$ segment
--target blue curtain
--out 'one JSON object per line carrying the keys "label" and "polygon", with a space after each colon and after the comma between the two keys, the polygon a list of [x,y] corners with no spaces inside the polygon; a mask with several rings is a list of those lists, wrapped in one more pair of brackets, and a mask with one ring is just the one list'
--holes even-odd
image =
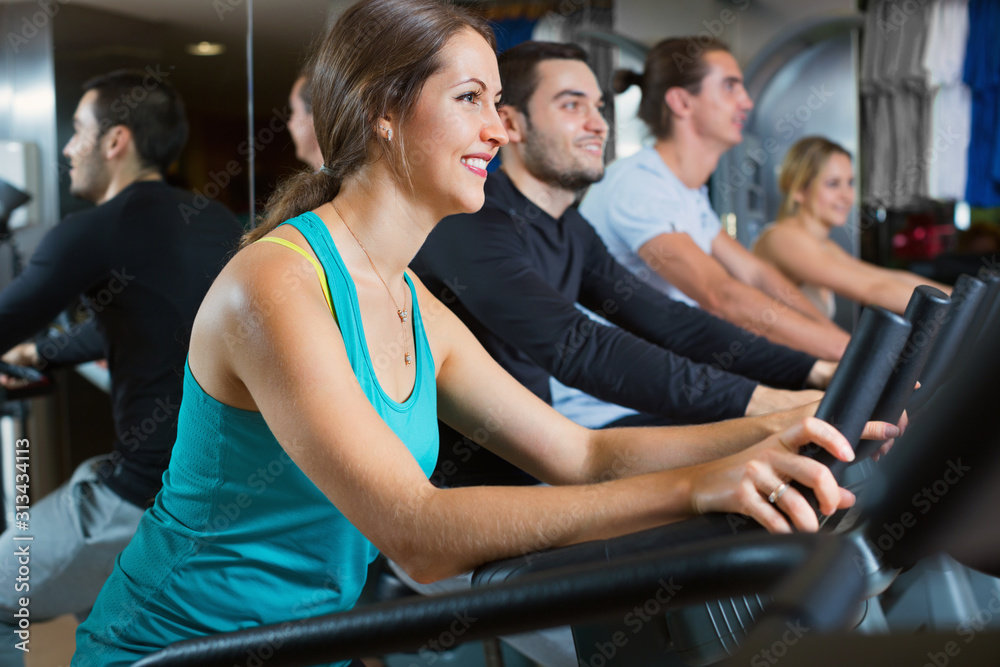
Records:
{"label": "blue curtain", "polygon": [[969,19],[970,29],[964,68],[964,80],[972,91],[971,138],[968,155],[968,176],[966,198],[972,206],[993,207],[1000,206],[1000,38],[1000,4],[993,0],[971,0],[969,7]]}

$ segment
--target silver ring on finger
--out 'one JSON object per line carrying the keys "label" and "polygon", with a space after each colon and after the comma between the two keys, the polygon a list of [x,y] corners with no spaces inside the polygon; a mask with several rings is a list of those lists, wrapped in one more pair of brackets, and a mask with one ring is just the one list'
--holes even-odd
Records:
{"label": "silver ring on finger", "polygon": [[776,504],[777,502],[782,496],[789,487],[788,483],[783,482],[777,487],[767,496],[767,500],[772,504]]}

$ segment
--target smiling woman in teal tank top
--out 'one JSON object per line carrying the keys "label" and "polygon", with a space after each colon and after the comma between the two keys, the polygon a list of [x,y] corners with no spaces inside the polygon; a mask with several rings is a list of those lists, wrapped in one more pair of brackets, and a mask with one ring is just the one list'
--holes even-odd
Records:
{"label": "smiling woman in teal tank top", "polygon": [[[261,414],[223,404],[204,391],[190,369],[186,367],[178,437],[164,485],[131,544],[122,555],[88,626],[102,628],[102,634],[118,641],[131,637],[127,644],[94,648],[95,664],[111,664],[111,655],[129,652],[129,663],[149,650],[200,634],[209,634],[350,609],[364,585],[367,567],[378,550],[339,512],[282,449]],[[321,220],[309,212],[286,223],[299,230],[319,259],[320,280],[328,280],[332,314],[343,334],[351,368],[375,411],[409,449],[424,475],[431,475],[437,455],[438,438],[434,366],[417,303],[413,310],[417,375],[412,394],[403,402],[396,402],[381,389],[364,338],[356,293],[349,275]]]}
{"label": "smiling woman in teal tank top", "polygon": [[[125,665],[179,640],[345,610],[355,605],[370,562],[380,550],[420,582],[467,572],[480,563],[533,550],[541,534],[554,546],[631,532],[706,511],[746,511],[773,530],[816,528],[814,512],[761,502],[783,480],[813,481],[825,512],[850,502],[828,473],[814,481],[807,461],[788,450],[812,441],[843,457],[847,444],[829,425],[795,416],[755,418],[723,426],[589,431],[561,417],[502,370],[447,308],[406,272],[407,265],[440,218],[482,207],[485,165],[509,139],[523,136],[523,117],[515,110],[498,110],[500,80],[490,28],[460,8],[432,0],[365,0],[347,9],[318,46],[310,73],[317,138],[327,165],[317,173],[297,174],[278,188],[262,225],[252,232],[206,296],[193,327],[177,439],[161,491],[116,565],[89,618],[78,628],[74,667]],[[428,480],[436,459],[438,417],[553,487],[436,489]],[[719,451],[719,437],[735,455],[712,461],[701,452]],[[677,468],[702,456],[702,465]]]}

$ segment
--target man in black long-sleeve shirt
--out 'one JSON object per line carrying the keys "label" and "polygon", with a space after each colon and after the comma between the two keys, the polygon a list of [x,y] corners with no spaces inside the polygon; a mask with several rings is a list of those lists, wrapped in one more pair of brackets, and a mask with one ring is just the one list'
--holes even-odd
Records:
{"label": "man in black long-sleeve shirt", "polygon": [[[500,56],[505,105],[501,111],[511,143],[502,149],[503,169],[486,179],[486,203],[479,213],[449,217],[436,226],[411,266],[431,290],[458,314],[502,365],[541,398],[551,402],[550,377],[605,401],[638,410],[647,422],[696,423],[764,413],[816,399],[817,393],[774,390],[764,384],[789,390],[825,386],[834,366],[758,337],[689,306],[672,300],[646,285],[613,259],[588,223],[571,206],[577,192],[603,175],[602,152],[608,128],[600,114],[601,92],[581,50],[574,46],[531,43],[518,46]],[[466,469],[487,465],[455,449]],[[613,327],[592,320],[577,304],[610,321]],[[475,470],[470,474],[492,482],[489,470]],[[501,470],[503,464],[490,460],[488,466]]]}
{"label": "man in black long-sleeve shirt", "polygon": [[[242,228],[225,207],[164,183],[161,174],[176,159],[186,139],[187,129],[182,102],[160,72],[117,72],[89,81],[74,117],[74,134],[63,152],[71,162],[71,193],[99,205],[91,210],[69,216],[46,235],[22,274],[0,294],[0,350],[6,350],[38,332],[81,294],[92,321],[61,335],[19,345],[4,357],[9,361],[44,366],[107,358],[111,379],[111,399],[118,438],[111,455],[81,464],[69,482],[31,507],[31,618],[36,621],[66,613],[86,613],[111,570],[116,555],[129,540],[144,509],[159,490],[175,437],[183,370],[191,326],[204,294],[238,243]],[[17,603],[14,583],[0,580],[0,623],[11,624]],[[16,571],[13,528],[0,537],[2,580]],[[21,664],[23,654],[8,640],[0,650],[0,666]]]}

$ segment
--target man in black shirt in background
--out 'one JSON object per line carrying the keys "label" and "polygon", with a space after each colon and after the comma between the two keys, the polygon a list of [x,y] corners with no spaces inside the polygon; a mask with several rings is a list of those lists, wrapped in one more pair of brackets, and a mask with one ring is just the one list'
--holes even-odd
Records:
{"label": "man in black shirt in background", "polygon": [[[502,168],[487,178],[485,206],[477,213],[446,217],[430,235],[411,266],[436,296],[451,307],[502,365],[541,398],[551,403],[550,377],[602,400],[639,411],[623,420],[586,426],[708,422],[787,409],[819,398],[819,392],[797,390],[826,387],[835,365],[778,345],[665,296],[645,284],[615,261],[597,235],[572,205],[579,191],[603,176],[603,150],[608,127],[601,115],[603,96],[582,50],[574,45],[527,42],[499,56],[504,102],[501,112],[510,140],[501,150]],[[442,449],[436,482],[448,484],[521,482],[510,466],[442,428]],[[577,306],[581,306],[611,323],[597,322]]]}
{"label": "man in black shirt in background", "polygon": [[[9,528],[0,538],[0,623],[16,626],[0,632],[0,666],[22,665],[24,650],[32,647],[17,632],[18,597],[29,597],[32,623],[68,613],[86,614],[112,568],[116,555],[129,542],[141,515],[159,489],[175,435],[190,328],[204,294],[237,245],[243,229],[225,207],[165,184],[162,173],[178,158],[189,131],[181,99],[162,74],[149,68],[146,72],[118,71],[88,81],[73,118],[74,134],[62,152],[70,161],[71,194],[97,204],[96,208],[67,217],[44,237],[22,274],[0,293],[0,347],[7,362],[40,367],[107,358],[111,379],[111,395],[117,438],[112,454],[84,462],[68,482],[30,508],[30,532]],[[37,333],[81,294],[94,320],[64,334],[14,346]],[[18,567],[15,551],[30,543],[30,591],[16,592],[13,579]],[[12,541],[16,536],[32,535],[31,543]]]}

